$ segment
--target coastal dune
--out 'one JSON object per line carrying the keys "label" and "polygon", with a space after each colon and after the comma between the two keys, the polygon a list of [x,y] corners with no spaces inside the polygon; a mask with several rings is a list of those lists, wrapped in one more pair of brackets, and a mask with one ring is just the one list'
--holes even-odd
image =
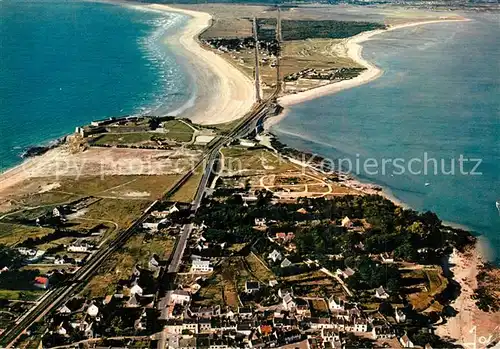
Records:
{"label": "coastal dune", "polygon": [[[454,22],[463,21],[468,21],[469,19],[462,18],[455,19],[445,19],[422,21],[407,23],[391,26],[386,29],[380,29],[361,33],[345,40],[345,45],[348,57],[367,69],[353,79],[337,82],[294,94],[291,94],[280,97],[278,101],[283,107],[287,107],[320,97],[365,84],[374,80],[382,75],[383,71],[374,64],[366,60],[362,56],[362,50],[363,48],[361,44],[376,35],[399,29],[434,23]],[[271,120],[269,126],[280,120]]]}
{"label": "coastal dune", "polygon": [[140,5],[154,10],[184,14],[191,18],[182,31],[176,36],[168,39],[168,43],[181,49],[183,54],[190,62],[190,68],[193,72],[196,80],[196,99],[192,106],[181,112],[180,116],[188,118],[197,124],[218,124],[231,122],[244,116],[251,108],[255,101],[255,90],[251,80],[235,67],[214,52],[207,50],[200,46],[198,35],[211,25],[212,16],[208,13],[176,8],[160,4]]}

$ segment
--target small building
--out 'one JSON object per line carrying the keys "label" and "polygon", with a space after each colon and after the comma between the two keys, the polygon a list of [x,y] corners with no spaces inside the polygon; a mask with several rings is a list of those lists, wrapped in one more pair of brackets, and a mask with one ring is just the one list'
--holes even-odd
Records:
{"label": "small building", "polygon": [[96,317],[98,315],[99,311],[98,307],[96,305],[92,304],[87,308],[87,314],[92,317]]}
{"label": "small building", "polygon": [[283,308],[288,311],[295,311],[297,305],[293,298],[290,294],[288,294],[284,296],[282,301],[283,305]]}
{"label": "small building", "polygon": [[270,280],[269,281],[269,286],[272,287],[276,286],[278,285],[278,281],[274,279]]}
{"label": "small building", "polygon": [[66,315],[71,314],[71,310],[65,305],[64,305],[58,309],[57,312],[62,315]]}
{"label": "small building", "polygon": [[394,263],[394,258],[389,253],[385,252],[380,255],[382,263],[386,264],[390,264]]}
{"label": "small building", "polygon": [[245,139],[240,139],[239,142],[240,145],[244,147],[251,148],[256,146],[256,143],[252,141]]}
{"label": "small building", "polygon": [[395,311],[395,318],[398,323],[404,323],[406,320],[406,315],[400,308],[399,310],[396,306]]}
{"label": "small building", "polygon": [[399,339],[399,340],[403,348],[413,348],[414,346],[414,344],[406,334]]}
{"label": "small building", "polygon": [[383,286],[380,286],[380,287],[376,289],[375,296],[376,298],[383,299],[387,299],[391,296],[384,290]]}
{"label": "small building", "polygon": [[255,226],[263,227],[266,226],[266,218],[255,218],[254,222],[255,224]]}
{"label": "small building", "polygon": [[172,292],[170,296],[170,299],[173,303],[178,304],[185,304],[190,302],[191,298],[189,292],[182,290],[177,290],[173,292]]}
{"label": "small building", "polygon": [[239,307],[238,310],[239,317],[245,319],[251,318],[253,316],[253,312],[251,308],[249,307]]}
{"label": "small building", "polygon": [[293,264],[289,259],[285,258],[280,265],[281,269],[282,268],[290,267]]}
{"label": "small building", "polygon": [[130,288],[130,295],[137,295],[142,296],[143,294],[143,290],[137,283]]}
{"label": "small building", "polygon": [[368,322],[367,320],[362,318],[359,318],[354,320],[354,332],[368,332]]}
{"label": "small building", "polygon": [[353,224],[349,217],[347,216],[343,218],[341,222],[341,226],[347,228],[352,228]]}
{"label": "small building", "polygon": [[339,269],[337,269],[336,274],[346,279],[351,276],[355,274],[355,271],[349,267],[348,267],[343,270]]}
{"label": "small building", "polygon": [[374,326],[372,329],[372,337],[374,340],[381,339],[390,339],[395,337],[395,332],[393,328],[389,326],[385,325],[381,326]]}
{"label": "small building", "polygon": [[259,282],[251,281],[246,281],[245,286],[245,292],[249,294],[251,293],[258,292],[260,289],[260,284]]}
{"label": "small building", "polygon": [[276,250],[274,250],[269,254],[268,259],[270,259],[275,263],[282,260],[282,256],[280,252]]}
{"label": "small building", "polygon": [[191,270],[193,272],[203,272],[203,273],[207,272],[211,272],[213,271],[213,267],[210,266],[210,261],[208,260],[203,260],[199,259],[201,260],[193,260]]}
{"label": "small building", "polygon": [[37,276],[34,280],[34,286],[41,289],[48,289],[49,287],[49,279],[46,277],[41,276]]}
{"label": "small building", "polygon": [[345,310],[345,302],[337,297],[336,297],[332,295],[328,300],[328,304],[330,311],[334,312],[338,311],[342,311]]}

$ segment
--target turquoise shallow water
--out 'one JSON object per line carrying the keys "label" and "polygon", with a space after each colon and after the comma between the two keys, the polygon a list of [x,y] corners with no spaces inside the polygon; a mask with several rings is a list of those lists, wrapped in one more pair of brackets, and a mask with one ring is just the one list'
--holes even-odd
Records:
{"label": "turquoise shallow water", "polygon": [[[335,159],[351,159],[353,164],[358,156],[362,164],[368,157],[378,161],[380,171],[376,175],[373,168],[357,173],[359,179],[377,183],[390,190],[395,197],[415,209],[435,211],[443,220],[458,223],[486,236],[498,257],[500,250],[500,217],[494,201],[500,200],[500,65],[500,24],[496,15],[473,15],[471,22],[436,24],[395,31],[378,36],[364,44],[363,56],[374,62],[386,72],[382,77],[366,85],[292,107],[287,117],[271,130],[287,145]],[[420,168],[418,161],[412,164],[414,174],[402,173],[389,164],[384,175],[381,171],[382,160],[400,158],[406,160],[406,165],[413,158],[424,159],[424,153],[433,158],[445,160],[445,170],[450,171],[451,159],[456,159],[455,175],[434,174],[433,163],[429,162],[427,174],[416,174]],[[482,175],[461,175],[457,163],[461,153],[466,158],[483,159],[477,170]],[[470,172],[472,162],[464,163],[464,172]]]}
{"label": "turquoise shallow water", "polygon": [[72,132],[76,126],[104,117],[148,112],[160,114],[182,107],[192,96],[194,81],[179,63],[180,59],[163,41],[165,37],[180,27],[187,20],[183,15],[158,13],[101,3],[50,0],[34,1],[1,0],[0,5],[0,172],[20,162],[19,155],[25,147],[46,142]]}

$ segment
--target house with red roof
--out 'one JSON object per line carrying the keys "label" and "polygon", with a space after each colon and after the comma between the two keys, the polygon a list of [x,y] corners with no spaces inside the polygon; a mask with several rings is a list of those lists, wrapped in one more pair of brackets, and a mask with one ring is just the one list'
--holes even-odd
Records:
{"label": "house with red roof", "polygon": [[34,280],[34,286],[38,288],[44,289],[48,289],[49,287],[49,280],[47,277],[41,276],[36,276]]}

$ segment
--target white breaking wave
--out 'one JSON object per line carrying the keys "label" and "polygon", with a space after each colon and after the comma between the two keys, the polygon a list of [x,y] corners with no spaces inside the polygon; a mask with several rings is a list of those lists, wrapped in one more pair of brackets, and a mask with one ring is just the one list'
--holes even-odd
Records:
{"label": "white breaking wave", "polygon": [[[127,5],[127,7],[142,11],[150,12],[161,13],[162,17],[146,20],[145,23],[155,28],[152,33],[147,36],[138,39],[137,43],[142,54],[147,61],[144,65],[157,74],[157,80],[151,84],[155,87],[153,101],[147,106],[143,106],[139,108],[137,114],[141,115],[150,114],[164,114],[161,110],[167,110],[182,102],[179,97],[186,95],[184,88],[185,74],[179,66],[174,56],[166,50],[165,38],[172,32],[178,29],[187,16],[175,13],[167,13],[153,9],[150,9],[139,6]],[[173,111],[168,113],[168,115],[177,115],[190,107],[194,104],[195,96],[193,93],[189,99]],[[150,93],[145,93],[140,99],[145,100],[151,99]]]}

